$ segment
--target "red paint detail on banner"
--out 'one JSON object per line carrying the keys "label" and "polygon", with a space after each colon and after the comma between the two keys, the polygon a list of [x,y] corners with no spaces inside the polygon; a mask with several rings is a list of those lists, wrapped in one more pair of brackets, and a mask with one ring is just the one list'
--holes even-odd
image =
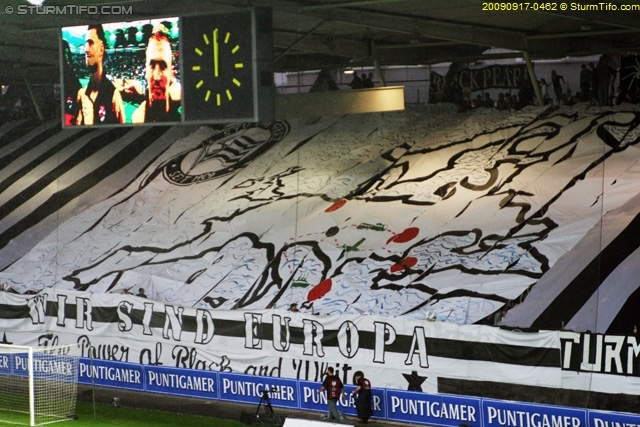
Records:
{"label": "red paint detail on banner", "polygon": [[404,270],[406,268],[411,268],[415,266],[419,260],[415,257],[407,257],[399,263],[394,264],[390,268],[390,272],[394,273],[397,272]]}
{"label": "red paint detail on banner", "polygon": [[414,267],[417,263],[418,261],[416,257],[408,257],[402,261],[402,265],[408,268],[410,268]]}
{"label": "red paint detail on banner", "polygon": [[346,199],[342,199],[333,203],[330,207],[325,210],[325,212],[332,212],[337,210],[344,206],[347,202],[347,200]]}
{"label": "red paint detail on banner", "polygon": [[392,242],[399,243],[405,243],[413,239],[417,236],[419,232],[419,228],[415,227],[411,227],[406,229],[401,233],[393,236],[387,240],[387,244]]}
{"label": "red paint detail on banner", "polygon": [[332,280],[333,279],[329,278],[324,280],[317,285],[312,288],[309,292],[307,298],[308,301],[313,301],[322,297],[330,291],[332,287]]}
{"label": "red paint detail on banner", "polygon": [[394,273],[397,272],[404,270],[405,267],[401,264],[397,263],[390,267],[390,272]]}

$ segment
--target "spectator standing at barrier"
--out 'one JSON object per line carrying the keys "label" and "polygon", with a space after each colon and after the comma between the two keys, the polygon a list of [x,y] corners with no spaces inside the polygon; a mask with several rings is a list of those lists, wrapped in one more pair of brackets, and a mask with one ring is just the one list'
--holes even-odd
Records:
{"label": "spectator standing at barrier", "polygon": [[563,105],[563,96],[565,92],[564,88],[566,87],[566,83],[563,77],[557,74],[555,70],[551,70],[551,84],[553,88],[553,92],[556,105]]}
{"label": "spectator standing at barrier", "polygon": [[490,93],[486,92],[484,94],[483,106],[489,108],[493,108],[495,104],[494,100],[491,97]]}
{"label": "spectator standing at barrier", "polygon": [[533,104],[534,100],[534,89],[531,80],[527,78],[523,78],[520,83],[517,97],[518,101],[516,109],[520,109]]}
{"label": "spectator standing at barrier", "polygon": [[363,88],[372,88],[374,87],[373,78],[373,73],[369,71],[368,75],[362,74],[363,86]]}
{"label": "spectator standing at barrier", "polygon": [[309,91],[312,92],[317,92],[336,91],[340,90],[335,81],[331,73],[328,69],[323,69],[319,72],[318,76]]}
{"label": "spectator standing at barrier", "polygon": [[363,72],[361,75],[362,88],[366,88],[368,87],[367,84],[368,84],[367,79],[367,75]]}
{"label": "spectator standing at barrier", "polygon": [[518,95],[513,94],[512,95],[508,95],[506,96],[507,104],[507,109],[510,111],[515,111],[519,109],[519,102],[517,96]]}
{"label": "spectator standing at barrier", "polygon": [[335,375],[333,367],[328,367],[327,369],[326,376],[319,391],[321,393],[326,390],[327,392],[327,398],[329,413],[328,421],[335,419],[338,423],[340,420],[340,416],[337,407],[337,403],[344,392],[343,388],[343,384],[339,377]]}
{"label": "spectator standing at barrier", "polygon": [[104,30],[101,24],[93,24],[88,26],[85,42],[85,61],[90,73],[90,79],[86,87],[81,88],[78,92],[76,102],[79,107],[78,115],[76,119],[76,125],[91,125],[124,123],[124,108],[121,95],[112,82],[107,78],[104,66],[107,44]]}
{"label": "spectator standing at barrier", "polygon": [[591,90],[591,80],[592,82],[591,69],[587,68],[586,64],[582,64],[581,68],[580,77],[580,89],[582,96],[582,101],[589,101]]}
{"label": "spectator standing at barrier", "polygon": [[[498,98],[496,102],[496,108],[499,110],[503,111],[508,109],[507,100],[504,93],[499,93]],[[509,96],[508,93],[507,96]]]}
{"label": "spectator standing at barrier", "polygon": [[552,101],[551,97],[549,93],[549,85],[544,78],[541,78],[539,84],[541,93],[543,100],[544,105],[549,105]]}
{"label": "spectator standing at barrier", "polygon": [[616,105],[620,105],[627,102],[631,102],[631,100],[628,94],[624,93],[621,86],[618,86],[616,90],[615,102],[613,103]]}
{"label": "spectator standing at barrier", "polygon": [[354,75],[352,80],[350,84],[348,85],[350,85],[352,89],[360,89],[363,87],[363,83],[361,78],[359,77],[357,73],[354,72]]}
{"label": "spectator standing at barrier", "polygon": [[467,82],[461,82],[461,90],[462,102],[463,110],[465,111],[471,108],[472,108],[471,95],[471,87],[469,83]]}
{"label": "spectator standing at barrier", "polygon": [[367,424],[369,419],[373,414],[372,403],[371,383],[364,375],[362,371],[356,371],[354,374],[354,381],[357,386],[351,393],[351,396],[357,395],[355,402],[356,409],[358,418],[365,424]]}

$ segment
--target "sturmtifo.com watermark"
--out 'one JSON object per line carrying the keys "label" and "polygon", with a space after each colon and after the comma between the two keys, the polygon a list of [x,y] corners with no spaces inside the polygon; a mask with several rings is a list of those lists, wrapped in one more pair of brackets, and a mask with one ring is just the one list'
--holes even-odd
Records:
{"label": "sturmtifo.com watermark", "polygon": [[47,5],[42,6],[30,5],[6,6],[3,11],[8,15],[14,14],[19,15],[82,15],[86,14],[91,15],[133,15],[133,7],[130,5],[126,6],[122,5],[80,5],[70,4],[61,6]]}

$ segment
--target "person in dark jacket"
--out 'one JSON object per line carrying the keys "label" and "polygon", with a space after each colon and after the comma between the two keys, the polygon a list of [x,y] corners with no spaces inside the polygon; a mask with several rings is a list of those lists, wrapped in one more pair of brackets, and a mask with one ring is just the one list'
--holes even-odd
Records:
{"label": "person in dark jacket", "polygon": [[103,27],[99,24],[93,24],[88,26],[85,42],[85,61],[90,73],[90,80],[86,86],[78,90],[76,104],[79,108],[76,120],[76,125],[92,125],[125,123],[123,100],[120,93],[106,75],[104,64],[107,43]]}
{"label": "person in dark jacket", "polygon": [[351,393],[352,396],[357,395],[355,402],[357,416],[364,424],[368,423],[368,419],[373,415],[372,402],[371,383],[364,375],[362,371],[358,371],[354,373],[354,383],[358,386]]}
{"label": "person in dark jacket", "polygon": [[324,380],[322,385],[319,390],[319,392],[327,391],[327,397],[329,412],[328,422],[335,418],[336,423],[340,421],[340,416],[337,407],[337,403],[344,392],[342,382],[338,376],[334,374],[334,369],[331,367],[327,367],[327,375]]}

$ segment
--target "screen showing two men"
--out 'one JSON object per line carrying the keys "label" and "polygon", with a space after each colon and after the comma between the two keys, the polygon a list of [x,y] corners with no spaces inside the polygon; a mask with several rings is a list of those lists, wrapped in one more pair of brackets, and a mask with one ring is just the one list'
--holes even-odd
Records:
{"label": "screen showing two men", "polygon": [[252,33],[251,13],[237,13],[230,16],[203,16],[183,18],[176,17],[116,23],[86,25],[61,28],[62,67],[62,100],[65,126],[128,125],[163,123],[250,121],[255,117],[253,76]]}

